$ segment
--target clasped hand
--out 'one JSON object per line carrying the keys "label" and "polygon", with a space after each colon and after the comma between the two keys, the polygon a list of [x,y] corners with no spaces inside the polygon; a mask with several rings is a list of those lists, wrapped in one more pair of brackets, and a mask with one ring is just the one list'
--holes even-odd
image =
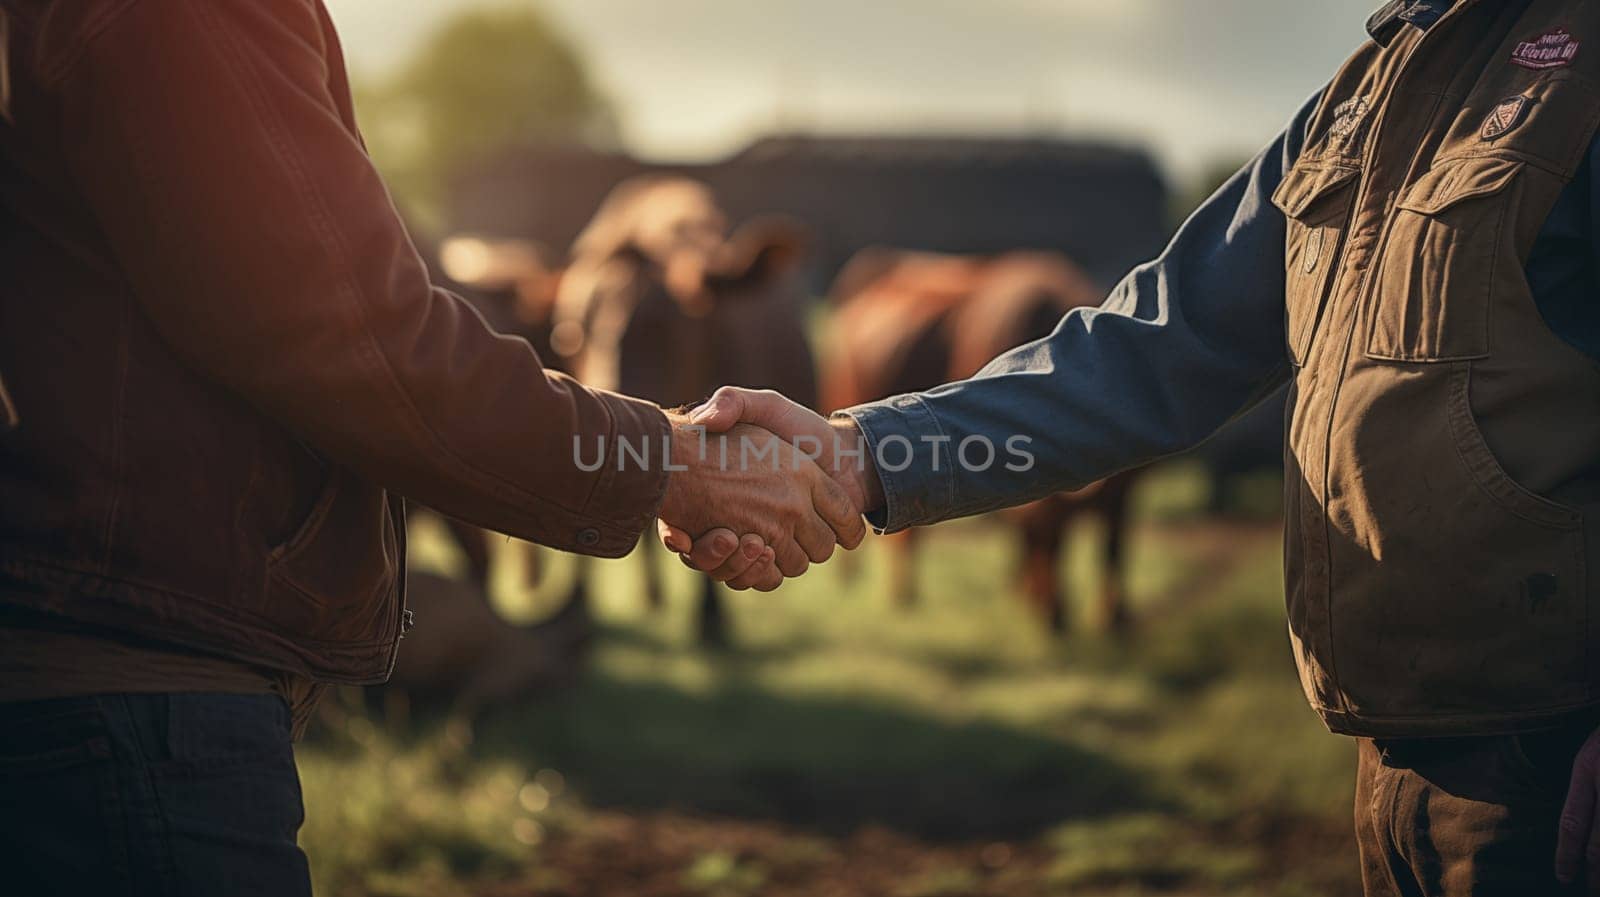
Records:
{"label": "clasped hand", "polygon": [[[830,421],[774,392],[725,387],[692,414],[675,435],[673,457],[689,469],[672,475],[658,524],[661,540],[690,566],[736,589],[772,590],[787,576],[800,576],[811,562],[823,562],[837,544],[852,550],[865,536],[861,513],[875,509],[882,500],[875,470],[867,461],[860,432],[849,419]],[[697,443],[693,453],[682,450],[690,442]],[[704,443],[690,438],[704,434]]]}
{"label": "clasped hand", "polygon": [[837,545],[852,550],[866,535],[860,501],[818,465],[816,452],[802,451],[791,440],[762,427],[724,417],[688,421],[674,421],[671,455],[673,467],[659,514],[664,541],[695,567],[736,588],[774,589],[784,578],[804,574],[810,563],[827,561]]}

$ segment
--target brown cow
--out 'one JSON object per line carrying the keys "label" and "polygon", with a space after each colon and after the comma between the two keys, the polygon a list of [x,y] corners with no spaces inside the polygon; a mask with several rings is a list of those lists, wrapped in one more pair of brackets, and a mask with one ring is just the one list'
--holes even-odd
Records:
{"label": "brown cow", "polygon": [[[1004,350],[1048,334],[1067,310],[1100,304],[1103,293],[1076,266],[1054,253],[1016,252],[993,257],[952,256],[874,249],[861,252],[842,270],[829,297],[834,306],[824,387],[826,407],[839,408],[969,377]],[[1130,476],[1123,473],[1076,493],[1060,493],[1006,513],[1020,528],[1024,542],[1023,585],[1026,596],[1055,631],[1065,630],[1066,618],[1057,568],[1068,523],[1080,511],[1099,511],[1107,520],[1106,574],[1100,609],[1106,626],[1118,630],[1127,624],[1120,571]],[[908,531],[895,537],[890,590],[900,604],[914,602],[911,556],[915,535]]]}
{"label": "brown cow", "polygon": [[[549,346],[550,317],[561,272],[546,263],[547,250],[524,240],[458,234],[436,243],[413,230],[413,239],[435,283],[460,295],[497,331],[523,337],[536,349],[547,366],[559,368],[558,357]],[[491,577],[490,541],[507,542],[501,537],[444,515],[437,515],[446,527],[446,533],[463,555],[467,576],[483,594],[487,594]],[[526,586],[536,587],[541,569],[533,550],[520,551]],[[414,513],[422,507],[412,502],[408,507]]]}
{"label": "brown cow", "polygon": [[[776,389],[809,406],[816,405],[816,367],[805,335],[803,297],[796,272],[806,245],[799,224],[777,217],[753,219],[729,235],[724,216],[708,187],[685,177],[647,175],[619,184],[575,244],[571,263],[561,278],[550,341],[579,379],[587,384],[649,399],[667,407],[697,403],[723,384]],[[698,628],[703,642],[719,645],[727,640],[725,611],[714,581],[703,580]],[[652,606],[661,604],[661,586],[654,561],[647,553],[646,582]],[[646,538],[646,552],[653,552],[657,540]]]}

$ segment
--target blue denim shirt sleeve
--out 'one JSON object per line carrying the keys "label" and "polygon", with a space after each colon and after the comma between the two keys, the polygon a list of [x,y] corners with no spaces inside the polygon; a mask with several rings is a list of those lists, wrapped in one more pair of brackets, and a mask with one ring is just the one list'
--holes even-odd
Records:
{"label": "blue denim shirt sleeve", "polygon": [[971,379],[842,410],[860,426],[880,473],[886,504],[868,519],[885,532],[1024,503],[1057,491],[1081,487],[1109,475],[1191,447],[1264,398],[1290,375],[1284,335],[1284,217],[1269,199],[1300,152],[1320,91],[1299,110],[1287,129],[1193,213],[1160,256],[1128,273],[1099,308],[1073,310],[1046,337],[1002,354]]}

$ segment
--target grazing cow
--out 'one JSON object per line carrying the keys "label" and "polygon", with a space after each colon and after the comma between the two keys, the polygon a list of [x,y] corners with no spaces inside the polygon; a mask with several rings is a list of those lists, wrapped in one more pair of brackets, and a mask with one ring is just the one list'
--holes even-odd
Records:
{"label": "grazing cow", "polygon": [[[458,235],[436,243],[413,234],[418,250],[428,265],[434,282],[458,294],[477,310],[496,331],[524,338],[537,350],[547,366],[559,369],[559,356],[549,347],[550,317],[561,272],[547,265],[539,246],[520,240]],[[499,538],[463,522],[439,514],[450,539],[463,554],[468,578],[486,595],[490,584],[491,566],[490,540]],[[541,569],[533,550],[521,551],[525,585],[536,587]]]}
{"label": "grazing cow", "polygon": [[[723,384],[776,389],[809,406],[816,404],[816,371],[805,331],[803,298],[797,271],[805,250],[805,237],[797,223],[778,217],[756,218],[731,233],[711,191],[699,182],[676,176],[648,175],[622,183],[608,197],[574,245],[571,262],[560,281],[550,339],[576,376],[587,384],[649,399],[668,407],[698,402]],[[722,597],[708,577],[703,580],[698,625],[703,643],[724,644],[728,635]],[[648,595],[653,606],[661,603],[661,586],[654,562],[646,565]],[[656,539],[643,539],[647,552],[655,551]]]}
{"label": "grazing cow", "polygon": [[393,696],[403,696],[408,706],[425,705],[448,708],[453,716],[470,722],[485,709],[558,687],[572,679],[582,668],[594,629],[585,604],[569,603],[557,614],[534,625],[516,626],[494,612],[486,595],[472,582],[414,570],[408,574],[407,603],[419,625],[406,636],[390,681],[380,688],[387,703]]}
{"label": "grazing cow", "polygon": [[[1055,253],[1015,252],[993,257],[953,256],[871,249],[858,253],[840,273],[829,296],[834,308],[824,380],[825,406],[839,408],[969,377],[1002,351],[1048,334],[1067,310],[1099,304],[1104,293],[1075,266]],[[1067,621],[1057,568],[1068,523],[1080,511],[1097,511],[1105,517],[1108,529],[1101,611],[1105,626],[1117,630],[1128,624],[1120,573],[1130,476],[1123,473],[1075,493],[1060,493],[1005,513],[1021,530],[1024,548],[1022,575],[1024,593],[1054,631],[1065,630]],[[911,556],[915,535],[908,531],[893,538],[891,593],[900,604],[914,603]]]}

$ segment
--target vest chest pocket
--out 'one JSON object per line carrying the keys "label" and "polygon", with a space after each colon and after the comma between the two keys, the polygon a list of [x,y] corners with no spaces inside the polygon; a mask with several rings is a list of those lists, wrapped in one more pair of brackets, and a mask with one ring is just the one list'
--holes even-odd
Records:
{"label": "vest chest pocket", "polygon": [[1393,214],[1378,270],[1374,272],[1367,308],[1366,356],[1376,360],[1403,362],[1445,362],[1483,358],[1489,354],[1489,308],[1495,277],[1507,274],[1504,266],[1519,266],[1510,236],[1504,233],[1507,211],[1523,161],[1491,157],[1469,157],[1438,163],[1406,189]]}
{"label": "vest chest pocket", "polygon": [[1289,354],[1295,365],[1303,365],[1335,272],[1335,263],[1340,255],[1355,196],[1358,169],[1344,165],[1329,165],[1301,162],[1288,171],[1271,199],[1286,216],[1285,270],[1286,342]]}

